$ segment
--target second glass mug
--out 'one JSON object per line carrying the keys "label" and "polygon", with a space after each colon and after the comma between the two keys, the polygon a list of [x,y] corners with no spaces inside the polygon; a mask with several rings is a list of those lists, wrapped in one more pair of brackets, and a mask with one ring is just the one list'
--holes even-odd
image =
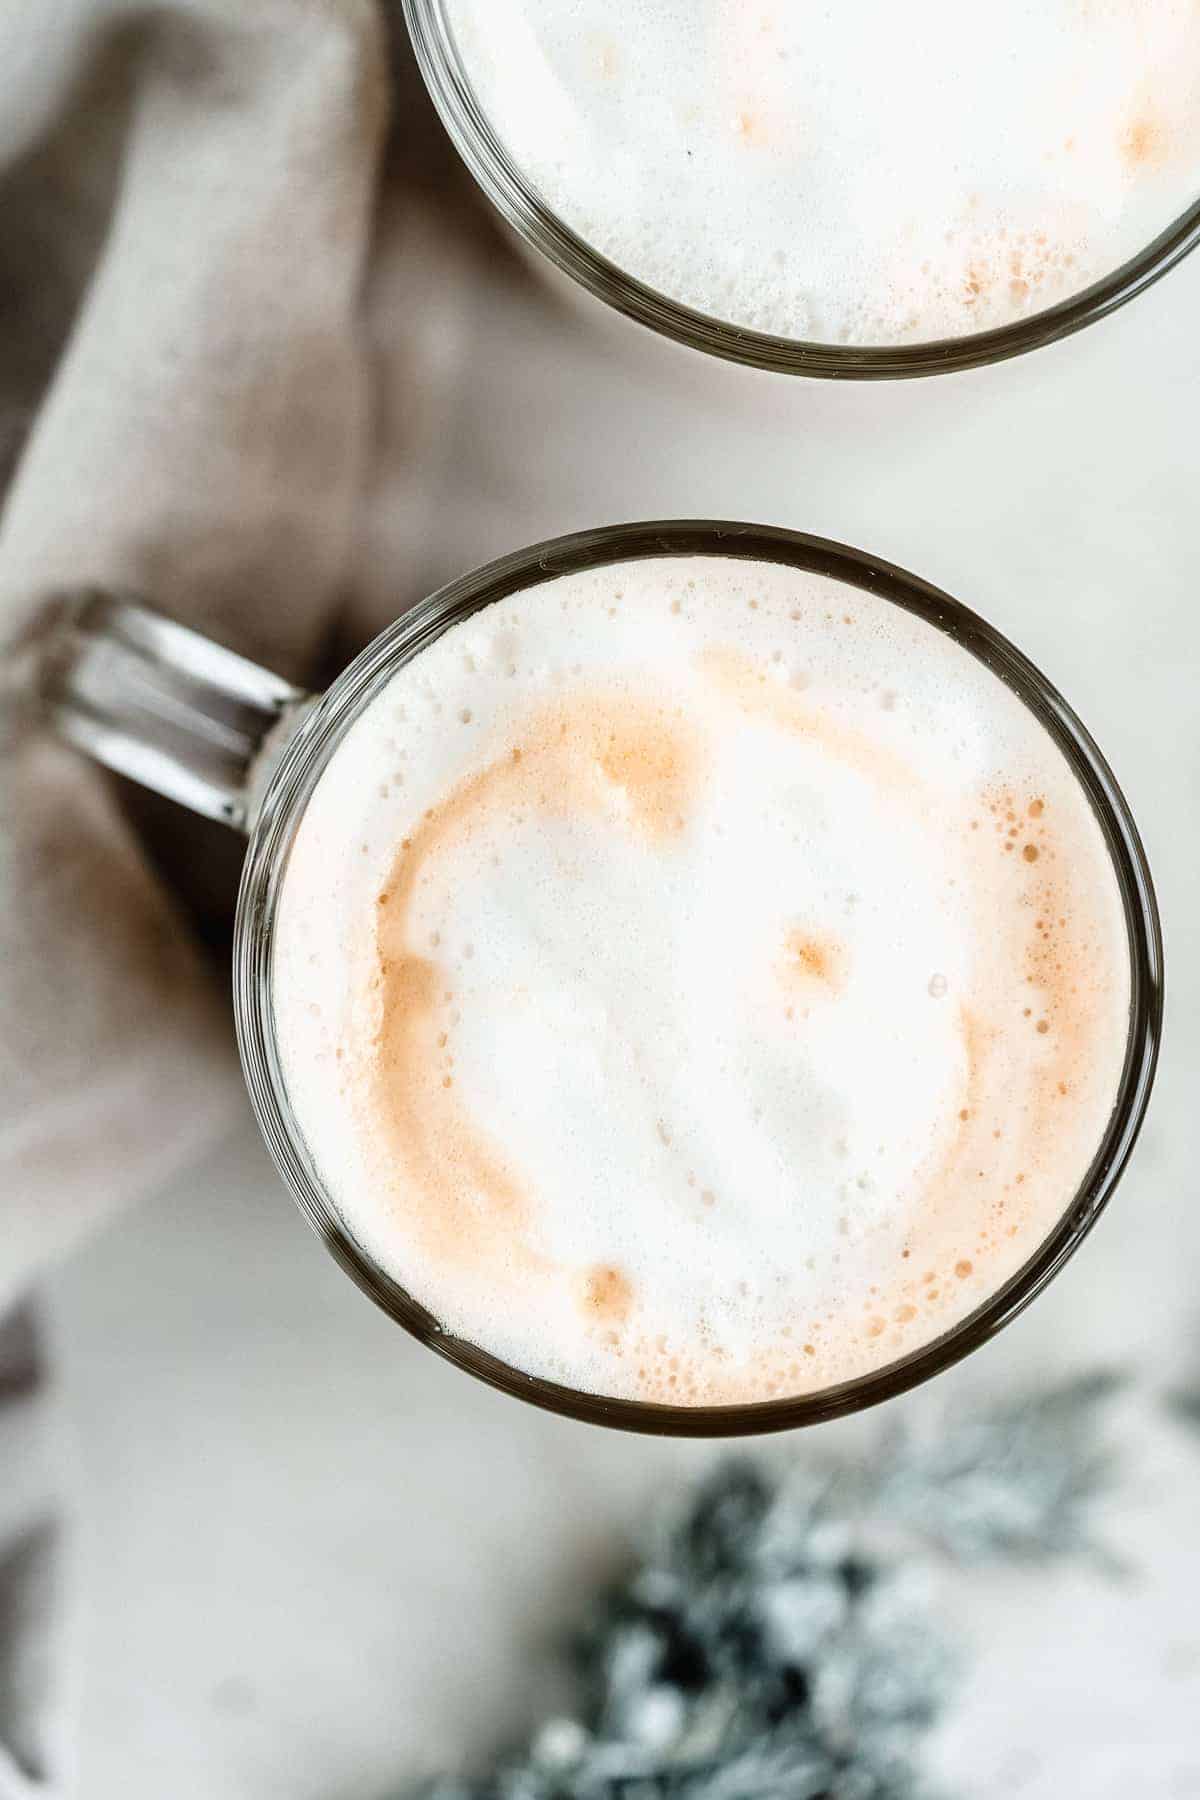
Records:
{"label": "second glass mug", "polygon": [[[448,585],[393,623],[317,698],[131,599],[86,589],[61,597],[48,632],[40,682],[47,718],[58,734],[110,767],[250,836],[236,914],[233,962],[234,1009],[243,1068],[257,1120],[277,1166],[301,1208],[338,1262],[380,1307],[428,1347],[488,1384],[559,1414],[643,1433],[691,1436],[729,1436],[781,1430],[837,1417],[897,1395],[953,1364],[1019,1314],[1067,1262],[1110,1198],[1135,1143],[1153,1084],[1162,1018],[1162,942],[1153,885],[1137,829],[1115,779],[1083,725],[1045,677],[991,626],[949,596],[897,567],[831,541],[776,528],[707,520],[620,525],[558,538],[505,557]],[[276,1040],[272,1001],[273,924],[291,844],[316,783],[353,724],[400,668],[451,627],[494,601],[562,575],[621,560],[700,554],[772,562],[827,576],[886,599],[950,635],[1008,685],[1054,739],[1082,787],[1104,835],[1122,898],[1130,958],[1131,1000],[1124,1062],[1116,1103],[1081,1189],[1028,1263],[966,1318],[931,1342],[885,1366],[825,1390],[752,1404],[677,1406],[587,1393],[531,1376],[452,1334],[364,1249],[336,1210],[315,1167],[289,1103]]]}
{"label": "second glass mug", "polygon": [[1013,357],[1064,338],[1116,311],[1166,274],[1200,242],[1200,198],[1193,202],[1129,260],[1075,294],[1007,324],[948,337],[891,345],[854,345],[793,339],[714,317],[653,288],[597,250],[544,200],[509,152],[477,96],[447,16],[446,0],[401,0],[417,63],[444,128],[472,177],[517,236],[574,281],[618,311],[665,336],[723,359],[781,373],[859,380],[895,379],[970,369]]}

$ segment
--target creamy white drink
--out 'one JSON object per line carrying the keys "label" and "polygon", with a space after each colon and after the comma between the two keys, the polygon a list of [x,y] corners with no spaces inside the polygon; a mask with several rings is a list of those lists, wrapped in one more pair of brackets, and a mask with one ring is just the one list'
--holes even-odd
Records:
{"label": "creamy white drink", "polygon": [[824,343],[891,345],[966,334],[1012,322],[1077,293],[1139,253],[1200,196],[1200,10],[1192,0],[1011,0],[1003,6],[965,7],[953,0],[625,0],[444,0],[454,41],[481,108],[518,172],[581,237],[627,272],[673,299],[733,324]]}
{"label": "creamy white drink", "polygon": [[805,1393],[877,1368],[937,1337],[987,1298],[1028,1259],[1072,1203],[1113,1110],[1128,1035],[1131,973],[1122,901],[1100,827],[1063,754],[1015,693],[947,635],[898,607],[844,584],[768,562],[664,555],[545,581],[457,624],[396,674],[335,751],[303,816],[286,871],[276,926],[273,1004],[288,1094],[315,1162],[352,1235],[446,1327],[528,1373],[606,1395],[697,1405]]}

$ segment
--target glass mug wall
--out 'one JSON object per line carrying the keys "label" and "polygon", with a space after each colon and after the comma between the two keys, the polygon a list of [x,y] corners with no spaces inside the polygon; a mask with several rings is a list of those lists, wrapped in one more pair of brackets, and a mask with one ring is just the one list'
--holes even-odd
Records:
{"label": "glass mug wall", "polygon": [[[560,538],[511,555],[449,585],[386,629],[320,697],[310,696],[134,601],[91,591],[65,596],[50,627],[41,684],[48,718],[58,733],[105,764],[250,836],[234,930],[234,1003],[242,1063],[255,1112],[273,1158],[301,1208],[338,1262],[386,1313],[450,1362],[506,1392],[579,1419],[643,1432],[704,1436],[772,1431],[832,1418],[900,1393],[963,1357],[1018,1314],[1053,1278],[1085,1237],[1113,1192],[1137,1137],[1152,1085],[1161,1023],[1161,940],[1152,883],[1135,826],[1115,780],[1086,730],[1046,679],[996,631],[953,599],[898,568],[826,540],[771,528],[715,522],[667,522],[612,527]],[[847,600],[869,595],[945,635],[998,679],[1058,747],[1099,829],[1119,895],[1129,966],[1128,1028],[1114,1104],[1081,1184],[1019,1269],[940,1335],[851,1379],[777,1398],[743,1403],[686,1405],[609,1396],[531,1376],[481,1343],[453,1333],[387,1267],[334,1202],[301,1128],[284,1071],[274,990],[281,893],[301,823],[331,758],[399,671],[480,610],[556,579],[650,559],[712,558],[831,579]]]}
{"label": "glass mug wall", "polygon": [[[439,115],[466,166],[509,225],[568,275],[624,314],[697,349],[770,371],[873,380],[962,369],[1004,359],[1068,335],[1122,306],[1176,264],[1200,238],[1200,137],[1195,128],[1195,25],[1160,14],[1160,36],[1147,51],[1142,8],[1057,15],[1053,7],[1018,9],[1004,21],[1004,56],[986,31],[932,0],[928,8],[766,6],[631,7],[614,27],[613,9],[458,0],[403,0],[416,58]],[[848,297],[882,279],[872,265],[904,264],[897,335],[865,318],[852,330],[806,328],[803,305],[788,317],[759,298],[795,260],[812,263],[796,292],[820,295],[822,279]],[[831,154],[844,156],[823,203],[803,200]],[[854,253],[831,266],[824,249],[844,234]],[[725,134],[714,160],[690,135]],[[918,317],[937,286],[955,302]],[[972,150],[981,166],[959,180],[958,162]],[[721,279],[695,276],[710,251]],[[902,216],[894,245],[884,237]]]}

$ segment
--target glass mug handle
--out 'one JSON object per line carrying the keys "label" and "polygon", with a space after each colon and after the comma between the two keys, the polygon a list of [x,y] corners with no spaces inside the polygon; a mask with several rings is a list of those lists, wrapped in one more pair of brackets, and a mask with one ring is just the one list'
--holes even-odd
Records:
{"label": "glass mug handle", "polygon": [[91,587],[56,595],[41,638],[37,682],[44,716],[55,733],[103,764],[198,813],[246,833],[252,828],[269,773],[303,713],[316,699],[275,674],[170,619],[140,601]]}

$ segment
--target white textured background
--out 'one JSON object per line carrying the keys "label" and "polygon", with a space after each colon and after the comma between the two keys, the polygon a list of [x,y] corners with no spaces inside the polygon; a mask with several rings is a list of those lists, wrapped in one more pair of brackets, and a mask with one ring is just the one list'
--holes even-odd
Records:
{"label": "white textured background", "polygon": [[[1107,1216],[1055,1288],[999,1340],[911,1403],[924,1406],[1103,1361],[1133,1364],[1145,1381],[1118,1410],[1125,1475],[1109,1527],[1135,1572],[1116,1587],[1084,1571],[977,1579],[950,1597],[980,1661],[937,1751],[947,1775],[972,1799],[1200,1795],[1200,1448],[1152,1415],[1149,1392],[1200,1368],[1200,1099],[1200,813],[1198,455],[1200,256],[1113,319],[1045,352],[969,375],[872,387],[789,381],[706,364],[582,303],[565,320],[519,282],[462,283],[449,325],[473,345],[473,376],[437,422],[438,505],[401,509],[363,548],[367,611],[536,536],[625,517],[707,513],[780,522],[861,544],[940,583],[1000,625],[1064,689],[1107,753],[1142,825],[1165,916],[1169,994],[1167,1040],[1155,1101],[1135,1162]],[[211,1163],[83,1251],[52,1283],[53,1333],[87,1509],[81,1524],[84,1800],[383,1800],[415,1773],[478,1756],[537,1717],[554,1695],[549,1640],[671,1467],[705,1454],[546,1418],[447,1369],[371,1309],[326,1257],[273,1177],[248,1118]],[[404,383],[387,364],[389,321],[411,292],[412,268],[396,286],[385,270],[371,299],[383,386]],[[827,1429],[870,1442],[872,1421]]]}

